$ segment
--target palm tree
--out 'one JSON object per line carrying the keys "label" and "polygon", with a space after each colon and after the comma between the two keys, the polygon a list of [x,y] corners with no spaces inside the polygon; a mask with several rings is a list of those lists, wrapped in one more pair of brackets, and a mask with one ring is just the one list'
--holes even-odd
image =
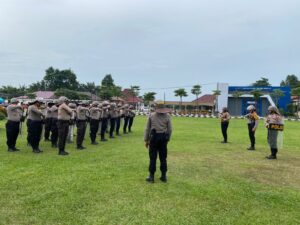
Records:
{"label": "palm tree", "polygon": [[251,90],[251,94],[252,94],[256,104],[256,108],[258,111],[258,103],[260,99],[263,94],[260,89],[256,89],[252,91]]}
{"label": "palm tree", "polygon": [[299,119],[299,111],[300,97],[300,87],[296,88],[292,90],[292,95],[297,97],[297,116]]}
{"label": "palm tree", "polygon": [[147,92],[149,93],[145,93],[143,97],[144,102],[148,105],[155,100],[155,97],[156,93],[154,92]]}
{"label": "palm tree", "polygon": [[271,96],[275,99],[275,103],[278,108],[278,102],[280,97],[284,96],[284,92],[283,91],[279,89],[275,89],[271,94]]}
{"label": "palm tree", "polygon": [[[236,91],[232,94],[233,98],[235,98],[237,101],[243,94],[244,93],[237,91]],[[234,104],[236,105],[236,112],[238,112],[238,106],[237,108],[238,104]]]}
{"label": "palm tree", "polygon": [[[222,95],[221,94],[221,91],[219,90],[213,90],[213,95],[214,95],[216,100],[215,111],[216,112],[218,113],[218,96]],[[217,112],[216,110],[217,108]]]}
{"label": "palm tree", "polygon": [[182,99],[183,97],[187,97],[188,95],[185,89],[183,88],[179,89],[178,89],[174,91],[176,97],[180,97],[180,109],[182,112]]}
{"label": "palm tree", "polygon": [[199,105],[198,100],[199,96],[202,92],[201,91],[201,86],[199,85],[194,85],[191,91],[192,94],[196,96],[196,103],[197,107],[196,111],[197,109],[197,113],[199,113]]}

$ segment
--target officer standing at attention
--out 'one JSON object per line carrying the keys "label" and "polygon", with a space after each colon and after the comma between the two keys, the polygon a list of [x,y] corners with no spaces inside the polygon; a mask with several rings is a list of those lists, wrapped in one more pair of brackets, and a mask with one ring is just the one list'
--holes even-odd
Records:
{"label": "officer standing at attention", "polygon": [[6,124],[6,130],[7,140],[8,152],[15,152],[20,150],[15,147],[16,146],[16,142],[19,134],[20,124],[22,118],[23,112],[22,107],[19,105],[17,104],[19,103],[17,99],[13,98],[12,100],[11,98],[11,104],[7,107],[6,111],[7,109],[8,120]]}
{"label": "officer standing at attention", "polygon": [[255,133],[258,127],[259,122],[259,118],[256,112],[256,108],[252,105],[250,105],[247,109],[248,113],[249,112],[246,116],[246,117],[248,120],[248,131],[251,144],[251,146],[246,150],[253,151],[255,150],[255,141],[256,143]]}
{"label": "officer standing at attention", "polygon": [[130,106],[129,109],[129,113],[128,111],[129,115],[128,113],[129,118],[128,125],[128,130],[130,134],[132,132],[132,128],[134,120],[134,119],[136,115],[134,111],[134,106]]}
{"label": "officer standing at attention", "polygon": [[221,120],[221,128],[224,140],[220,143],[224,143],[224,144],[228,142],[228,138],[227,131],[229,126],[229,122],[231,118],[231,116],[230,115],[227,107],[224,107],[222,111],[219,116]]}
{"label": "officer standing at attention", "polygon": [[43,121],[44,117],[43,113],[39,110],[39,106],[40,107],[42,102],[39,101],[41,100],[36,100],[34,101],[33,101],[31,106],[29,106],[28,111],[28,118],[31,121],[29,125],[30,138],[29,143],[30,143],[34,153],[39,153],[43,152],[39,149],[39,145],[41,137],[43,126]]}
{"label": "officer standing at attention", "polygon": [[68,154],[65,150],[65,146],[68,133],[69,129],[69,125],[71,118],[72,114],[72,110],[67,104],[68,101],[66,97],[63,96],[59,98],[58,117],[58,134],[59,138],[58,142],[59,148],[59,155],[63,155],[61,156],[68,155]]}
{"label": "officer standing at attention", "polygon": [[116,122],[116,135],[119,136],[120,136],[121,119],[122,117],[122,105],[123,104],[119,103],[116,111],[117,115]]}
{"label": "officer standing at attention", "polygon": [[45,121],[45,128],[44,137],[45,141],[50,141],[49,137],[50,137],[51,128],[52,124],[52,113],[51,109],[54,104],[52,103],[54,102],[49,102],[47,105]]}
{"label": "officer standing at attention", "polygon": [[74,135],[75,126],[77,115],[76,111],[77,105],[74,103],[69,103],[68,106],[69,107],[72,109],[72,113],[71,118],[69,124],[69,129],[67,137],[67,143],[73,143]]}
{"label": "officer standing at attention", "polygon": [[58,139],[58,129],[57,125],[58,117],[58,100],[54,100],[53,103],[52,107],[50,108],[51,114],[51,141],[53,149],[58,147],[57,143]]}
{"label": "officer standing at attention", "polygon": [[77,118],[76,122],[77,130],[77,148],[78,150],[82,150],[86,149],[83,145],[82,146],[85,135],[87,122],[87,113],[89,110],[89,108],[87,108],[88,104],[89,103],[85,101],[78,104],[80,105],[77,108]]}
{"label": "officer standing at attention", "polygon": [[144,139],[146,148],[149,148],[149,155],[150,161],[149,170],[150,174],[146,181],[150,183],[154,183],[154,177],[156,170],[156,165],[157,155],[159,155],[160,163],[161,176],[160,180],[163,182],[167,182],[167,175],[166,177],[167,169],[167,146],[172,134],[172,125],[170,117],[168,114],[172,111],[166,108],[165,108],[163,104],[158,104],[154,113],[149,116],[147,124],[145,131],[145,135]]}
{"label": "officer standing at attention", "polygon": [[110,117],[109,115],[110,121],[110,129],[109,134],[111,139],[115,138],[114,137],[114,132],[116,125],[116,121],[118,116],[117,111],[117,107],[116,103],[112,103],[110,109],[109,114],[110,112]]}
{"label": "officer standing at attention", "polygon": [[91,144],[94,145],[98,145],[98,142],[96,142],[97,133],[99,128],[100,119],[101,113],[101,109],[97,106],[99,106],[99,103],[96,101],[95,100],[92,104],[92,107],[90,109],[90,119],[91,117],[90,124],[90,134]]}
{"label": "officer standing at attention", "polygon": [[127,134],[127,129],[129,122],[129,105],[127,104],[124,105],[123,114],[124,119],[123,132],[125,134]]}
{"label": "officer standing at attention", "polygon": [[102,142],[106,142],[108,140],[105,137],[105,133],[107,129],[108,123],[109,113],[109,109],[110,107],[109,102],[105,101],[102,103],[102,107],[101,124],[101,140]]}

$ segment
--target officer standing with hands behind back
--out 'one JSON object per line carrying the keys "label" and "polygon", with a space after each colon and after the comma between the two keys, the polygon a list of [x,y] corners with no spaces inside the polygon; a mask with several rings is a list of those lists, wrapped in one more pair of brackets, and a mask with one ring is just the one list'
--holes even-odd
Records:
{"label": "officer standing with hands behind back", "polygon": [[149,116],[145,131],[145,135],[144,139],[146,148],[149,148],[149,155],[150,161],[149,170],[150,176],[145,180],[150,183],[154,183],[154,177],[156,170],[156,165],[157,155],[159,155],[160,163],[161,176],[160,180],[163,182],[167,182],[167,175],[166,177],[167,169],[167,146],[172,134],[172,125],[170,117],[168,114],[171,112],[169,109],[165,108],[164,104],[157,104],[155,112]]}

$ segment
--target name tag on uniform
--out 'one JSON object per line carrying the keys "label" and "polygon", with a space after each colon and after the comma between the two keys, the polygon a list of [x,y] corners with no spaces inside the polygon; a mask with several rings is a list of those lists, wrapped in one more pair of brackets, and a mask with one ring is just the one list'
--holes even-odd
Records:
{"label": "name tag on uniform", "polygon": [[284,125],[282,124],[269,124],[269,129],[272,130],[280,131],[284,131]]}

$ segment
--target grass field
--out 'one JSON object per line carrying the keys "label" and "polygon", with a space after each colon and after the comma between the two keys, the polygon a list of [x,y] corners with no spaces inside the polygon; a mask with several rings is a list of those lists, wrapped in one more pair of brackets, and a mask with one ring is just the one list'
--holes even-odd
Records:
{"label": "grass field", "polygon": [[266,138],[266,131],[261,124],[257,134],[257,152],[247,152],[248,142],[246,122],[242,120],[232,120],[229,130],[229,144],[225,145],[221,144],[219,121],[215,119],[173,118],[174,134],[169,147],[169,181],[166,185],[158,181],[152,185],[145,182],[148,164],[148,156],[143,144],[143,131],[147,117],[137,117],[133,134],[96,146],[89,145],[89,139],[86,138],[87,151],[76,151],[74,145],[68,145],[69,157],[59,157],[57,152],[49,147],[49,143],[42,143],[43,154],[36,155],[26,146],[25,135],[20,138],[17,146],[23,150],[18,153],[7,153],[4,122],[0,122],[0,224],[7,225],[14,224],[19,225],[82,224],[86,225],[101,224],[152,224],[157,225],[182,224],[250,224],[274,224],[300,224],[300,123],[287,121],[285,135],[285,148],[279,152],[278,161],[268,161],[263,158],[269,154]]}

